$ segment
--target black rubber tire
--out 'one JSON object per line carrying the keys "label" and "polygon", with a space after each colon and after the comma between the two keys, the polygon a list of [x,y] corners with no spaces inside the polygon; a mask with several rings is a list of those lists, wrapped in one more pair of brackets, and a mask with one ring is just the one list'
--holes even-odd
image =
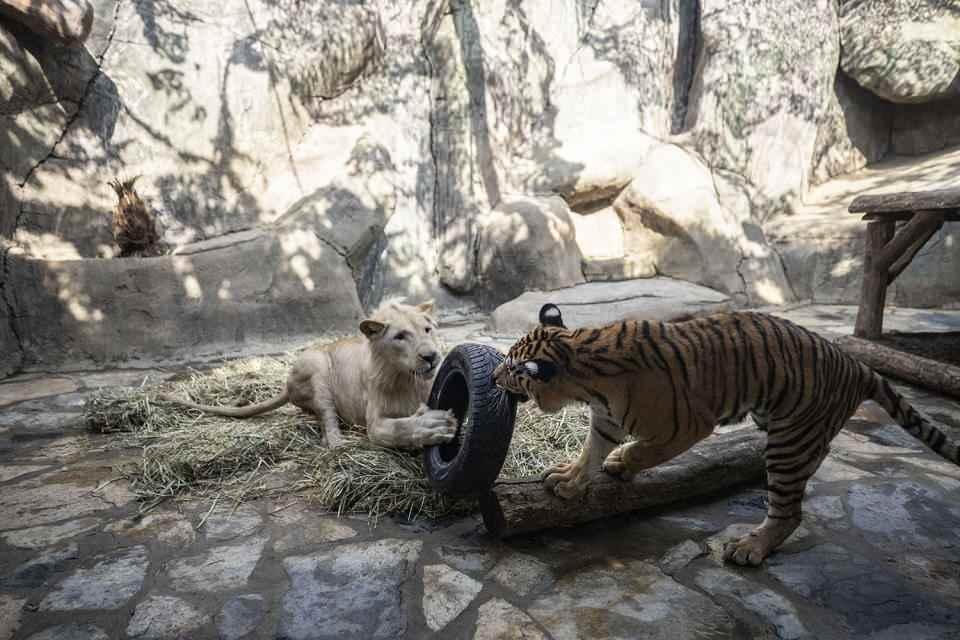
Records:
{"label": "black rubber tire", "polygon": [[493,348],[482,344],[466,343],[457,346],[446,356],[435,378],[428,402],[429,408],[454,411],[460,425],[455,439],[451,443],[426,447],[424,451],[424,467],[428,479],[436,490],[455,497],[478,497],[488,492],[497,478],[505,460],[513,432],[516,413],[516,398],[496,386],[492,377],[493,370],[503,359],[503,355]]}

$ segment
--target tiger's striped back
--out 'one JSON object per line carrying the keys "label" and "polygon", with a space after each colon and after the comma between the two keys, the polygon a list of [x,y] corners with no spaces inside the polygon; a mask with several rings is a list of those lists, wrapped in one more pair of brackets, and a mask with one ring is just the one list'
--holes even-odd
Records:
{"label": "tiger's striped back", "polygon": [[[767,518],[758,529],[729,547],[724,555],[742,564],[757,564],[799,525],[804,487],[828,453],[830,443],[864,400],[874,400],[911,434],[945,458],[960,465],[960,447],[914,409],[885,379],[822,337],[784,319],[767,314],[744,312],[722,313],[673,322],[624,321],[597,328],[567,330],[556,307],[547,304],[541,312],[542,325],[517,341],[495,373],[495,381],[506,389],[531,398],[545,411],[556,411],[567,402],[587,402],[592,408],[591,432],[580,460],[548,470],[545,482],[566,498],[586,487],[590,464],[614,474],[635,473],[673,458],[713,432],[717,424],[739,421],[751,413],[767,434],[765,454],[769,500]],[[628,433],[637,440],[618,445]]]}

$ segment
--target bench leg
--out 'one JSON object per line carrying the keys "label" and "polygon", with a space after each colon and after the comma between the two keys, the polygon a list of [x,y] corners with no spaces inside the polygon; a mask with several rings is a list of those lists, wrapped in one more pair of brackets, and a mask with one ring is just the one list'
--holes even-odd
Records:
{"label": "bench leg", "polygon": [[882,332],[883,314],[887,287],[889,282],[887,265],[878,264],[877,258],[882,249],[894,236],[895,221],[871,221],[867,227],[865,246],[862,288],[860,304],[854,331],[855,336],[870,339],[878,338]]}

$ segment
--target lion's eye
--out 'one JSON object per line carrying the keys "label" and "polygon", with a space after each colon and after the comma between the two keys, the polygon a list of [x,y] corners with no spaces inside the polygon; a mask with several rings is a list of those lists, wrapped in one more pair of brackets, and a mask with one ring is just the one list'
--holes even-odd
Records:
{"label": "lion's eye", "polygon": [[425,333],[429,334],[430,333],[431,333],[432,328],[428,326],[428,327],[425,328]]}
{"label": "lion's eye", "polygon": [[404,340],[408,337],[408,333],[405,331],[401,331],[394,336],[394,339],[400,341]]}

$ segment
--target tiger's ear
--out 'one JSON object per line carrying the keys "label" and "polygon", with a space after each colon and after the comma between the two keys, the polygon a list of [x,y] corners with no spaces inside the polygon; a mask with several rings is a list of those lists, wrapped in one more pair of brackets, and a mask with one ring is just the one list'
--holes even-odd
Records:
{"label": "tiger's ear", "polygon": [[541,382],[548,382],[556,376],[558,369],[556,364],[545,360],[531,360],[523,362],[523,367],[527,374],[534,379]]}
{"label": "tiger's ear", "polygon": [[416,309],[421,312],[427,314],[431,314],[434,310],[435,305],[434,300],[429,300],[420,304],[416,305]]}
{"label": "tiger's ear", "polygon": [[560,310],[555,304],[547,303],[541,307],[539,314],[539,321],[541,325],[549,326],[553,326],[561,328],[565,328]]}
{"label": "tiger's ear", "polygon": [[387,324],[374,320],[366,319],[361,322],[359,326],[361,332],[370,340],[375,339],[383,335],[387,328]]}

